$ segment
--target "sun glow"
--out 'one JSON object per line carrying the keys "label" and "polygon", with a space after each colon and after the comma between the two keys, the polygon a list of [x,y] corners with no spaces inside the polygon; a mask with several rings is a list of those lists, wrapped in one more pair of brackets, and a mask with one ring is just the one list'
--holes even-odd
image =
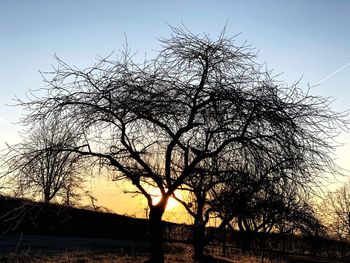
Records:
{"label": "sun glow", "polygon": [[[152,198],[152,204],[154,205],[158,203],[161,199],[160,189],[155,189],[153,190],[152,190],[150,194],[151,194]],[[181,204],[172,197],[171,196],[168,200],[166,208],[166,210],[171,210],[175,208]],[[181,193],[177,192],[175,192],[175,194],[177,198],[181,198]]]}

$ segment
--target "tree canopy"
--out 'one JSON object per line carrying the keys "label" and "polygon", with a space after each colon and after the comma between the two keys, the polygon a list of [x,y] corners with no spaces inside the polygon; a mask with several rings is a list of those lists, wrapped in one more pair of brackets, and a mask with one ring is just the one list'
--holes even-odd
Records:
{"label": "tree canopy", "polygon": [[[305,182],[333,166],[331,155],[333,145],[331,139],[335,137],[344,123],[343,115],[332,111],[328,99],[312,95],[298,87],[298,82],[290,86],[273,78],[272,73],[257,63],[255,51],[246,44],[236,46],[234,38],[228,38],[223,31],[215,41],[208,35],[197,35],[180,28],[172,28],[172,34],[169,38],[160,40],[162,48],[153,59],[147,59],[139,63],[135,61],[128,49],[120,53],[116,60],[109,57],[100,59],[91,68],[81,69],[71,66],[57,58],[58,65],[51,72],[44,75],[46,87],[19,103],[28,109],[28,114],[24,121],[28,124],[38,123],[53,115],[72,124],[82,138],[76,147],[62,147],[62,150],[98,158],[101,164],[115,170],[115,178],[130,180],[149,202],[150,216],[151,262],[163,262],[161,226],[161,220],[168,198],[187,180],[196,174],[196,168],[212,157],[232,158],[231,162],[250,163],[244,161],[246,156],[270,167],[278,166],[282,156],[283,160],[299,168],[287,174],[296,179],[303,178]],[[146,187],[149,183],[160,190],[163,199],[153,205],[151,196]]]}

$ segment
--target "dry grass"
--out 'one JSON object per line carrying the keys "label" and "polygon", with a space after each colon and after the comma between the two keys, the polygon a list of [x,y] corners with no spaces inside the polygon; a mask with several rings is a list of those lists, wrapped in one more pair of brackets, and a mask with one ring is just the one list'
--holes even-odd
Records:
{"label": "dry grass", "polygon": [[[27,251],[22,251],[15,253],[11,253],[0,256],[0,262],[9,263],[86,263],[91,263],[95,262],[102,263],[137,263],[144,262],[148,257],[148,255],[139,251],[128,251],[121,249],[113,251],[64,251],[60,253],[59,252]],[[192,263],[192,247],[184,244],[172,244],[165,247],[166,252],[165,257],[165,263],[179,263],[181,262]],[[212,248],[206,250],[206,254],[212,255],[223,260],[218,262],[249,263],[260,263],[261,259],[255,257],[243,255],[238,249],[230,252],[230,260],[224,260],[224,258],[220,257],[220,250]],[[264,263],[273,263],[278,262],[265,259]]]}
{"label": "dry grass", "polygon": [[4,256],[0,257],[0,262],[17,263],[80,263],[90,263],[94,262],[105,263],[115,262],[126,263],[130,263],[143,262],[146,258],[146,256],[133,256],[123,255],[112,253],[95,253],[84,251],[78,252],[65,252],[60,254],[48,255],[33,253],[28,254],[26,253],[11,253]]}
{"label": "dry grass", "polygon": [[[95,262],[102,263],[137,263],[144,262],[148,258],[147,255],[131,255],[115,253],[100,253],[92,252],[83,251],[79,252],[66,252],[59,254],[51,255],[19,253],[11,253],[4,256],[0,257],[0,262],[17,263],[81,263],[91,263]],[[183,255],[166,254],[166,263],[185,262],[191,262],[190,258]]]}
{"label": "dry grass", "polygon": [[[93,252],[85,251],[79,251],[77,252],[64,252],[59,254],[49,255],[42,254],[38,253],[28,253],[24,252],[18,253],[10,253],[6,255],[0,257],[0,262],[9,263],[78,263],[92,263],[96,262],[101,263],[138,263],[143,262],[147,259],[147,255],[132,255],[108,252],[102,253]],[[179,254],[165,254],[165,263],[172,263],[185,262],[192,263],[191,254],[185,253]],[[260,263],[261,259],[249,256],[239,255],[227,262],[239,263]],[[272,263],[268,259],[263,261],[267,263]]]}
{"label": "dry grass", "polygon": [[[261,258],[257,256],[254,256],[243,254],[241,249],[236,248],[232,247],[228,247],[226,251],[226,255],[225,259],[229,258],[228,262],[241,263],[241,262],[246,263],[261,263]],[[212,255],[216,258],[223,258],[222,255],[222,248],[217,246],[207,246],[206,249],[206,254]],[[264,258],[264,263],[285,263],[285,260],[279,259],[270,259],[267,257]]]}

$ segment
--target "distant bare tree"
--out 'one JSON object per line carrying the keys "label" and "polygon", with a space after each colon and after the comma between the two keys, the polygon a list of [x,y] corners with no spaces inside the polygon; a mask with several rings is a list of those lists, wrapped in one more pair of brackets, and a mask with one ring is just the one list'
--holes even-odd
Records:
{"label": "distant bare tree", "polygon": [[211,191],[209,205],[221,220],[220,229],[228,228],[235,231],[239,229],[247,239],[244,243],[249,250],[250,239],[259,237],[263,259],[264,253],[265,239],[271,231],[282,233],[294,231],[316,233],[321,227],[310,204],[307,200],[305,192],[311,193],[312,189],[320,178],[321,171],[325,172],[329,168],[321,166],[311,158],[309,153],[316,152],[314,145],[306,144],[299,148],[290,147],[290,141],[284,140],[285,144],[281,143],[281,152],[275,152],[273,156],[267,151],[262,148],[255,152],[242,152],[237,156],[229,156],[228,160],[231,164],[226,170],[228,174],[224,183],[216,185]]}
{"label": "distant bare tree", "polygon": [[[269,235],[272,231],[276,233],[291,233],[294,231],[299,233],[318,234],[321,229],[321,226],[310,204],[302,193],[303,189],[296,184],[288,180],[285,176],[269,174],[267,177],[259,177],[254,174],[240,172],[237,174],[236,179],[223,185],[220,189],[214,189],[215,198],[212,198],[211,204],[219,217],[222,220],[219,229],[224,229],[228,227],[234,233],[239,229],[243,237],[244,250],[250,250],[253,240],[257,240],[261,251],[261,255],[263,260],[266,241]],[[223,251],[225,254],[225,246],[223,246]]]}
{"label": "distant bare tree", "polygon": [[350,181],[341,187],[332,192],[328,193],[322,205],[321,212],[325,224],[328,225],[331,234],[339,239],[350,239]]}
{"label": "distant bare tree", "polygon": [[[116,179],[128,179],[148,201],[150,226],[150,262],[164,262],[162,243],[162,218],[168,199],[187,180],[196,174],[196,169],[204,161],[224,153],[245,150],[258,154],[262,149],[272,157],[285,149],[282,144],[294,149],[312,145],[316,151],[308,153],[308,158],[319,165],[320,172],[324,167],[333,164],[329,154],[331,147],[329,139],[337,135],[338,128],[343,127],[343,116],[330,110],[327,99],[313,96],[300,90],[296,85],[289,87],[280,82],[273,80],[270,72],[264,72],[255,61],[255,56],[249,46],[235,46],[232,38],[227,38],[223,33],[214,41],[207,35],[202,37],[181,29],[174,28],[171,38],[161,40],[163,48],[155,58],[139,63],[135,62],[127,49],[115,61],[105,57],[91,67],[83,70],[73,67],[58,59],[58,66],[45,79],[47,86],[41,94],[34,93],[28,101],[18,101],[30,111],[23,121],[28,124],[39,123],[53,115],[58,115],[69,123],[74,124],[78,131],[85,136],[79,147],[70,147],[62,145],[64,151],[70,150],[81,155],[99,158],[100,164],[114,169]],[[151,194],[146,187],[149,183],[158,188],[161,194],[161,199],[157,204],[153,204]]]}
{"label": "distant bare tree", "polygon": [[51,116],[50,118],[43,120],[31,129],[20,144],[8,146],[9,148],[4,158],[6,166],[6,171],[5,176],[17,193],[25,197],[30,197],[35,199],[40,198],[45,202],[50,202],[54,197],[61,196],[65,204],[71,204],[70,199],[76,197],[75,191],[80,187],[84,181],[80,172],[81,165],[79,161],[80,156],[74,152],[66,151],[62,151],[59,149],[75,146],[79,136],[73,130],[73,126],[58,120],[55,116]]}

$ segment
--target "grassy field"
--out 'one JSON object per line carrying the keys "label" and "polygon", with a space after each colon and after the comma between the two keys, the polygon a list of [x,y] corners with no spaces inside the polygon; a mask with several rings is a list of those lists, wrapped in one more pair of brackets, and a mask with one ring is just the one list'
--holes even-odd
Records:
{"label": "grassy field", "polygon": [[[100,251],[68,251],[56,252],[38,251],[40,250],[32,251],[29,250],[25,251],[12,252],[0,255],[0,262],[7,263],[90,263],[96,262],[101,263],[137,263],[144,262],[148,257],[148,254],[134,251],[125,251],[122,249],[118,249],[113,251],[108,251],[104,250]],[[342,260],[332,260],[324,258],[305,256],[300,256],[295,255],[291,256],[287,256],[285,259],[273,259],[264,258],[265,263],[328,263],[344,263],[350,261]],[[177,245],[173,247],[173,251],[168,250],[165,256],[165,262],[168,263],[192,262],[192,252],[190,247],[185,245]],[[218,255],[213,255],[210,260],[206,261],[209,263],[260,263],[262,258],[244,255],[238,253],[230,256],[230,259],[224,258]]]}
{"label": "grassy field", "polygon": [[[25,246],[27,249],[21,249],[4,252],[0,256],[0,262],[17,263],[39,263],[43,262],[52,263],[56,262],[63,263],[90,263],[94,262],[103,263],[115,262],[126,263],[137,263],[144,262],[148,257],[147,250],[140,246],[129,247],[109,249],[96,249],[96,247],[90,247],[90,249],[74,249],[72,250],[59,248],[53,249],[46,249],[49,247],[29,246]],[[165,262],[169,263],[186,262],[191,263],[193,254],[192,245],[180,243],[167,243],[165,246]],[[206,250],[206,254],[212,255],[211,260],[208,260],[208,263],[227,263],[231,262],[256,263],[261,262],[261,259],[254,257],[242,255],[238,250],[227,259],[220,257],[219,249],[212,248]],[[284,263],[284,261],[274,261],[264,260],[265,263]],[[49,244],[51,245],[55,241],[60,239],[56,239]]]}
{"label": "grassy field", "polygon": [[[0,262],[17,263],[61,262],[64,263],[72,262],[83,263],[90,263],[95,262],[102,263],[106,262],[137,263],[144,262],[148,257],[148,246],[147,242],[139,241],[98,238],[76,237],[30,235],[10,234],[0,234]],[[243,255],[241,250],[233,247],[227,250],[227,255],[229,259],[222,258],[222,252],[220,247],[216,246],[206,246],[206,254],[213,256],[217,260],[211,260],[207,262],[227,263],[231,262],[256,263],[261,262],[261,258],[251,256]],[[181,243],[165,243],[164,246],[166,253],[166,263],[185,262],[192,262],[192,245]],[[350,261],[334,260],[314,256],[280,255],[276,252],[270,260],[266,255],[264,263],[313,263],[318,262],[341,263]]]}
{"label": "grassy field", "polygon": [[[91,263],[95,262],[104,263],[109,263],[113,262],[118,263],[138,263],[143,262],[147,259],[147,255],[128,255],[127,253],[115,252],[104,252],[100,253],[96,252],[89,252],[85,251],[77,252],[64,252],[62,253],[49,255],[44,253],[37,253],[23,252],[16,253],[10,253],[6,255],[0,256],[0,262],[17,263],[40,263],[44,262],[49,263]],[[241,262],[244,263],[256,263],[261,262],[261,259],[253,257],[247,256],[237,256],[236,258],[228,260],[224,260],[223,258],[216,258],[207,262],[228,263],[232,262],[237,263]],[[193,262],[191,256],[191,254],[187,253],[175,254],[167,253],[165,256],[165,262],[168,263],[189,262],[189,263]],[[263,261],[267,263],[273,263],[268,260]]]}
{"label": "grassy field", "polygon": [[[9,263],[80,263],[94,263],[92,262],[105,263],[113,262],[120,263],[138,263],[143,262],[148,258],[148,254],[143,250],[125,248],[118,248],[111,250],[102,249],[94,250],[48,250],[28,247],[26,250],[19,250],[16,252],[9,252],[0,254],[0,262]],[[191,263],[192,262],[192,249],[190,245],[174,243],[165,247],[166,252],[165,259],[166,263],[186,262]],[[244,255],[239,250],[235,251],[229,255],[229,258],[223,258],[217,250],[213,249],[207,249],[207,254],[210,255],[211,260],[206,261],[209,263],[261,263],[261,258],[252,256]],[[264,260],[265,263],[314,263],[318,262],[323,263],[342,263],[350,261],[338,260],[331,260],[327,258],[292,255],[286,255],[284,259],[274,257],[274,259],[269,259],[267,256]]]}

